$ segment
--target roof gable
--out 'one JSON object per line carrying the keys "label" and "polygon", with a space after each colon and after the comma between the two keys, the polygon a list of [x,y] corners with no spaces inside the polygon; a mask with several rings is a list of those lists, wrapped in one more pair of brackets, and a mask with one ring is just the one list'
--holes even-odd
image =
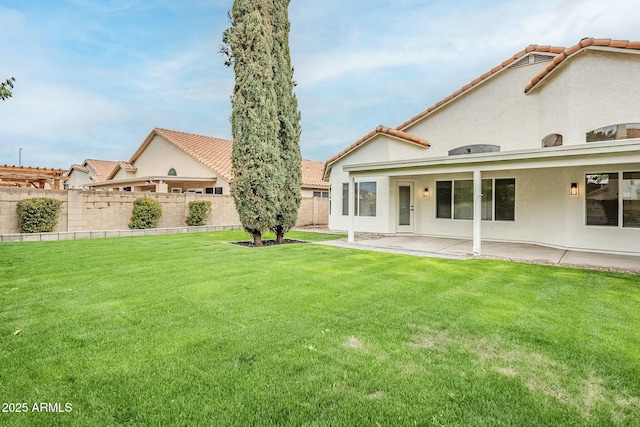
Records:
{"label": "roof gable", "polygon": [[229,140],[170,130],[159,128],[155,128],[150,133],[130,159],[129,163],[135,165],[136,160],[142,155],[153,139],[158,135],[201,163],[214,171],[219,175],[230,181],[233,177],[232,172],[231,157],[233,142]]}
{"label": "roof gable", "polygon": [[529,84],[525,87],[524,92],[528,93],[541,85],[544,81],[555,70],[566,64],[567,60],[582,52],[587,49],[603,49],[622,52],[627,51],[640,51],[640,42],[636,42],[627,40],[598,39],[592,38],[583,38],[579,43],[564,50],[553,59],[550,64],[533,78]]}
{"label": "roof gable", "polygon": [[326,161],[325,168],[325,176],[329,171],[333,163],[350,153],[377,136],[381,134],[387,135],[408,143],[417,145],[424,148],[429,148],[430,146],[429,142],[423,139],[400,130],[387,127],[380,125],[375,129],[333,157]]}

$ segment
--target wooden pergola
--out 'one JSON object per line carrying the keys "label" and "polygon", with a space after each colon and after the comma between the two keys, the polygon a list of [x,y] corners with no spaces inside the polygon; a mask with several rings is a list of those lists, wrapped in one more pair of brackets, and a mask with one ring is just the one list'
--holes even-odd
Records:
{"label": "wooden pergola", "polygon": [[67,179],[64,175],[69,171],[62,169],[16,166],[0,165],[0,186],[21,187],[27,187],[45,189],[45,188],[56,189],[61,189],[61,182]]}

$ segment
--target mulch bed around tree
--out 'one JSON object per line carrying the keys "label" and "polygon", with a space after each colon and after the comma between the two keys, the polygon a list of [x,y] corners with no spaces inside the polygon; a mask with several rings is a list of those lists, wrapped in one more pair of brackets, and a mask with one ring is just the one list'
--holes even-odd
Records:
{"label": "mulch bed around tree", "polygon": [[[240,241],[238,242],[229,242],[229,243],[241,246],[248,247],[259,247],[255,245],[254,245],[252,241]],[[285,238],[282,244],[284,244],[308,243],[309,242],[299,240],[291,239],[287,239]],[[263,240],[262,243],[263,243],[263,247],[270,246],[275,246],[279,244],[274,240]]]}

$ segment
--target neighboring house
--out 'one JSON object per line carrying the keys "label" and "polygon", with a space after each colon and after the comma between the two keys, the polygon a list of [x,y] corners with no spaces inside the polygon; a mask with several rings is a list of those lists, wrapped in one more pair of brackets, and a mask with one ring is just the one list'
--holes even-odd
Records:
{"label": "neighboring house", "polygon": [[126,165],[126,162],[108,161],[104,160],[86,159],[83,164],[76,164],[72,165],[67,175],[67,179],[64,185],[65,189],[80,189],[87,188],[87,184],[104,182],[118,165]]}
{"label": "neighboring house", "polygon": [[61,183],[66,179],[65,175],[67,170],[61,169],[33,167],[0,165],[0,186],[11,187],[24,187],[44,189],[61,189]]}
{"label": "neighboring house", "polygon": [[[87,186],[96,189],[111,189],[125,191],[169,192],[174,193],[189,192],[207,194],[230,194],[230,183],[233,178],[231,160],[233,142],[229,140],[157,128],[152,130],[128,162],[119,162],[103,182],[92,183]],[[302,169],[302,197],[328,197],[329,183],[323,180],[324,166],[322,162],[303,160]]]}
{"label": "neighboring house", "polygon": [[331,230],[348,230],[351,241],[355,231],[465,238],[473,238],[474,253],[480,253],[482,240],[508,241],[541,244],[560,248],[640,255],[640,84],[640,42],[586,38],[570,48],[531,45],[426,110],[393,129],[380,126],[326,162],[326,177],[330,179],[332,204],[329,223]]}

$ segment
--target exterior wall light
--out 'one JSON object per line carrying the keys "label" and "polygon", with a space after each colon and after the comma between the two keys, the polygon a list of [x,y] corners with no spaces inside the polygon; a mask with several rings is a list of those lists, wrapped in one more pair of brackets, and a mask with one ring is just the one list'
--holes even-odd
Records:
{"label": "exterior wall light", "polygon": [[578,194],[578,184],[576,183],[571,183],[570,191],[570,195],[573,196],[577,196]]}
{"label": "exterior wall light", "polygon": [[427,187],[425,187],[423,191],[423,198],[428,198],[430,197],[429,188]]}

